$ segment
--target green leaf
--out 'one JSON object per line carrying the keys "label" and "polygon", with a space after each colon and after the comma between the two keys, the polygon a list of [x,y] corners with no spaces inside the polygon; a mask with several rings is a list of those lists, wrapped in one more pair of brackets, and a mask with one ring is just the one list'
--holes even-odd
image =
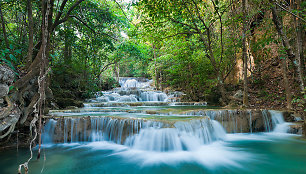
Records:
{"label": "green leaf", "polygon": [[14,86],[10,86],[9,89],[9,91],[12,91],[14,88]]}
{"label": "green leaf", "polygon": [[17,62],[17,59],[13,56],[15,55],[9,54],[10,59],[15,62]]}

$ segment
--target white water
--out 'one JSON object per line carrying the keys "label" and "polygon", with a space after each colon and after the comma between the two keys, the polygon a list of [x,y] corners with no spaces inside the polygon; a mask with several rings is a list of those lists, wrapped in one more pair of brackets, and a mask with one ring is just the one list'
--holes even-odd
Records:
{"label": "white water", "polygon": [[226,133],[221,125],[217,121],[206,118],[186,121],[179,121],[172,123],[166,123],[155,121],[150,121],[138,119],[119,119],[108,117],[92,117],[90,118],[64,118],[57,121],[52,119],[51,118],[44,128],[43,139],[43,143],[62,142],[66,143],[77,142],[111,141],[120,144],[124,144],[135,149],[154,151],[173,151],[190,150],[200,145],[209,144],[218,140],[225,139]]}
{"label": "white water", "polygon": [[[111,106],[126,108],[132,108],[127,103],[136,102],[147,102],[148,105],[153,106],[154,102],[159,102],[164,103],[175,100],[183,94],[175,92],[168,95],[160,91],[156,91],[150,86],[152,81],[141,79],[122,78],[120,81],[121,88],[110,91],[104,91],[102,96],[98,96],[83,110],[76,110],[77,114],[70,111],[54,114],[57,116],[71,116],[69,117],[61,117],[56,120],[50,119],[46,124],[42,135],[44,144],[60,143],[71,144],[77,143],[79,147],[108,150],[113,150],[112,156],[118,155],[141,166],[152,165],[162,163],[169,164],[178,163],[186,161],[193,162],[212,168],[219,165],[228,166],[245,167],[240,165],[239,161],[252,160],[251,155],[237,148],[226,146],[226,142],[246,139],[251,140],[270,141],[271,136],[287,133],[288,125],[284,120],[281,112],[263,110],[261,114],[253,115],[251,110],[243,112],[236,110],[195,110],[179,115],[175,115],[175,120],[170,118],[173,114],[158,115],[158,119],[156,118],[157,114],[143,116],[146,110],[116,110],[106,109]],[[104,112],[110,112],[116,116],[93,116]],[[261,131],[272,132],[261,135],[254,134],[259,127]],[[159,118],[167,115],[170,119],[163,119]],[[144,112],[141,117],[135,113]],[[181,103],[174,103],[170,105],[178,105]],[[261,122],[261,127],[256,123]],[[243,132],[249,132],[245,134],[240,134]]]}
{"label": "white water", "polygon": [[180,92],[172,92],[168,95],[165,93],[161,91],[155,90],[152,86],[153,80],[150,80],[142,78],[135,78],[123,77],[119,79],[119,83],[121,87],[110,91],[102,91],[102,96],[98,95],[96,99],[92,99],[89,101],[98,102],[176,102],[180,101],[180,97],[184,94]]}
{"label": "white water", "polygon": [[[78,117],[74,118],[64,117],[57,120],[50,119],[44,127],[43,138],[44,143],[54,143],[62,142],[66,143],[79,142],[92,142],[107,141],[125,145],[133,149],[162,152],[175,151],[186,151],[195,150],[203,145],[209,144],[220,141],[223,141],[228,135],[220,123],[212,118],[219,118],[218,114],[210,111],[210,117],[205,116],[200,119],[198,118],[181,121],[160,121],[132,118],[100,117]],[[272,127],[266,125],[267,132],[273,129],[272,134],[287,133],[289,123],[284,121],[282,113],[277,111],[263,111],[263,121],[272,120]],[[271,120],[269,117],[271,114]]]}
{"label": "white water", "polygon": [[292,123],[285,122],[283,116],[282,112],[278,111],[271,110],[268,112],[270,112],[272,120],[273,128],[274,126],[273,132],[276,133],[287,133],[289,128],[289,125]]}

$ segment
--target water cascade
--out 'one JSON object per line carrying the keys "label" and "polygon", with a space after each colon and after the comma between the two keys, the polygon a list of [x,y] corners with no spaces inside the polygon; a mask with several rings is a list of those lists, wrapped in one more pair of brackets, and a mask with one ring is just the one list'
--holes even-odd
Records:
{"label": "water cascade", "polygon": [[121,77],[119,80],[120,88],[116,88],[110,91],[103,91],[102,94],[104,95],[98,95],[97,98],[89,100],[91,102],[153,102],[151,101],[158,102],[178,102],[183,94],[184,93],[178,92],[170,92],[169,95],[161,91],[154,90],[152,86],[152,80],[150,80],[143,78],[131,78]]}
{"label": "water cascade", "polygon": [[272,111],[264,110],[249,110],[227,109],[220,109],[218,110],[207,110],[189,111],[185,113],[186,115],[199,116],[206,116],[221,123],[221,124],[228,133],[243,133],[264,132],[268,132],[272,131],[275,126],[279,124],[282,122],[275,122],[273,121],[276,116],[274,115],[278,115],[277,118],[281,117],[282,118],[283,117],[281,112]]}
{"label": "water cascade", "polygon": [[[260,148],[268,143],[268,148],[272,147],[274,139],[279,140],[281,136],[290,137],[286,134],[290,123],[285,122],[283,113],[279,111],[255,109],[228,109],[206,106],[206,102],[181,102],[180,99],[183,94],[175,91],[166,93],[156,90],[151,86],[152,81],[142,78],[120,78],[121,88],[117,88],[110,91],[104,91],[86,103],[84,108],[50,111],[43,128],[42,141],[44,150],[49,151],[48,160],[52,160],[52,155],[61,155],[60,163],[55,166],[63,165],[57,173],[95,173],[99,171],[119,174],[128,172],[152,174],[157,173],[222,173],[231,172],[229,169],[242,169],[237,173],[246,173],[250,172],[243,166],[258,166],[265,156],[257,156],[253,153],[261,150],[247,150],[254,148]],[[47,169],[52,173],[56,173],[53,168]],[[260,147],[252,141],[260,143]],[[257,172],[259,168],[251,169]],[[264,168],[261,173],[267,172]],[[60,161],[56,158],[55,163]],[[261,165],[266,166],[267,162]],[[269,161],[278,161],[272,159]]]}
{"label": "water cascade", "polygon": [[272,120],[273,128],[274,126],[273,132],[280,133],[287,133],[289,130],[289,125],[291,125],[291,123],[285,122],[282,112],[278,111],[275,111],[271,110],[269,111],[272,116],[272,118],[271,116]]}
{"label": "water cascade", "polygon": [[285,122],[283,117],[283,113],[278,111],[254,109],[229,109],[217,108],[206,106],[206,102],[181,102],[180,99],[183,94],[179,92],[170,92],[167,94],[161,91],[157,91],[151,86],[152,81],[142,78],[120,78],[121,88],[117,88],[110,91],[104,91],[86,103],[84,108],[50,111],[51,118],[47,119],[43,129],[42,140],[43,144],[51,144],[51,147],[55,144],[90,148],[106,150],[121,159],[137,164],[144,165],[163,162],[168,164],[177,161],[192,161],[209,168],[216,165],[224,165],[239,166],[239,162],[249,159],[248,154],[240,151],[234,150],[237,147],[226,147],[226,144],[237,139],[258,139],[258,132],[267,132],[264,136],[281,136],[288,131],[289,123]]}
{"label": "water cascade", "polygon": [[43,134],[43,143],[57,143],[86,142],[107,141],[111,141],[119,144],[123,144],[138,149],[157,151],[174,151],[191,149],[196,143],[200,145],[204,144],[208,144],[218,140],[222,140],[226,134],[222,126],[216,121],[206,117],[182,121],[155,121],[140,119],[130,119],[107,117],[85,117],[79,118],[64,117],[56,119],[51,119],[46,123]]}

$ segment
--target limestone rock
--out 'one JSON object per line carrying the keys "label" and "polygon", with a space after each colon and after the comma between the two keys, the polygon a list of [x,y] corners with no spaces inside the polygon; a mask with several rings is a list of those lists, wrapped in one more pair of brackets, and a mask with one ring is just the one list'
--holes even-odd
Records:
{"label": "limestone rock", "polygon": [[2,119],[0,119],[0,132],[1,132],[10,126],[17,123],[19,119],[21,112],[18,108],[19,107],[14,107],[16,108],[12,110],[9,116]]}
{"label": "limestone rock", "polygon": [[13,83],[14,77],[15,76],[13,71],[9,68],[5,66],[1,65],[0,66],[0,83],[4,84],[8,84],[9,85]]}

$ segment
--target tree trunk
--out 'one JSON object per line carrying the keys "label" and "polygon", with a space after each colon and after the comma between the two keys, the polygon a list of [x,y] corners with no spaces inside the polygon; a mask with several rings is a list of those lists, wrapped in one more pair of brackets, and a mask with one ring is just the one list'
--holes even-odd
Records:
{"label": "tree trunk", "polygon": [[[218,83],[218,87],[221,94],[221,98],[220,101],[221,105],[226,105],[226,101],[227,99],[226,95],[223,81],[223,77],[220,71],[220,66],[218,66],[214,57],[213,50],[211,44],[212,44],[211,37],[210,29],[208,28],[206,28],[206,32],[205,33],[207,37],[207,44],[204,44],[207,46],[206,50],[208,53],[210,62],[213,67],[217,77]],[[206,43],[206,41],[203,35],[204,34],[200,34],[201,40],[204,42],[202,43]]]}
{"label": "tree trunk", "polygon": [[65,23],[64,25],[65,30],[64,37],[64,52],[63,50],[64,54],[63,52],[64,56],[64,60],[66,64],[69,64],[71,61],[71,54],[70,49],[71,51],[70,47],[71,47],[69,42],[69,38],[68,34],[69,30],[69,25],[68,27]]}
{"label": "tree trunk", "polygon": [[39,145],[37,159],[39,159],[40,158],[41,146],[42,123],[42,118],[44,110],[43,107],[45,100],[46,82],[48,65],[48,61],[47,57],[48,53],[49,37],[49,18],[51,5],[49,1],[45,0],[42,4],[42,9],[46,8],[46,9],[41,11],[43,11],[42,36],[42,43],[41,48],[42,46],[42,52],[40,64],[40,72],[38,80],[38,88],[39,86],[38,92],[40,96],[38,100],[38,105],[37,112],[39,115],[39,131],[38,129],[39,137],[39,142],[38,140]]}
{"label": "tree trunk", "polygon": [[[304,71],[305,67],[304,63],[303,46],[303,35],[304,33],[303,26],[301,23],[300,19],[293,16],[292,15],[295,24],[296,32],[296,38],[297,46],[296,59],[298,76],[300,83],[300,89],[302,93],[304,90],[305,83],[303,77],[304,79]],[[296,0],[295,8],[297,11],[301,10],[300,7],[300,0]],[[296,15],[300,16],[299,13]]]}
{"label": "tree trunk", "polygon": [[[281,19],[275,6],[274,5],[276,4],[272,4],[272,9],[271,7],[272,13],[273,19],[272,19],[275,25],[277,31],[282,41],[282,43],[286,51],[288,58],[292,61],[295,56],[291,47],[289,43],[289,41],[283,29],[282,19]],[[273,3],[273,0],[270,0],[271,3]]]}
{"label": "tree trunk", "polygon": [[246,15],[246,0],[242,0],[243,16],[243,31],[242,35],[243,39],[242,51],[243,59],[243,63],[244,81],[244,85],[243,100],[243,104],[244,106],[248,106],[249,105],[248,98],[248,86],[247,71],[248,61],[247,56],[246,39],[247,26]]}
{"label": "tree trunk", "polygon": [[31,65],[33,57],[33,36],[34,28],[33,30],[34,25],[33,22],[32,5],[31,0],[27,0],[28,16],[28,23],[29,33],[28,37],[29,35],[29,40],[28,51],[27,56],[26,69]]}
{"label": "tree trunk", "polygon": [[156,49],[154,43],[153,46],[153,54],[155,62],[154,61],[155,75],[155,84],[157,91],[159,88],[159,76],[157,70],[157,62]]}
{"label": "tree trunk", "polygon": [[287,107],[288,109],[292,109],[292,105],[291,103],[292,99],[291,92],[288,79],[287,72],[287,62],[285,58],[281,58],[282,60],[282,68],[283,74],[284,84],[286,95]]}
{"label": "tree trunk", "polygon": [[2,11],[2,5],[0,2],[0,14],[2,27],[4,40],[5,40],[5,44],[7,49],[10,49],[9,45],[9,41],[8,40],[6,31],[5,22]]}

